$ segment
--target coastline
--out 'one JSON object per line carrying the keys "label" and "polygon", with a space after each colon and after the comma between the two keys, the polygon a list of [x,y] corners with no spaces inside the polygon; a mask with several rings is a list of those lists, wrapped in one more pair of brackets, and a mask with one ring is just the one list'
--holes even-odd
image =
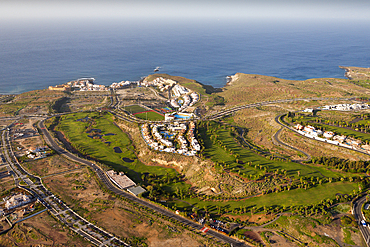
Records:
{"label": "coastline", "polygon": [[[341,69],[345,69],[344,77],[349,80],[356,80],[358,79],[363,80],[361,79],[369,80],[370,78],[370,68],[357,67],[345,66],[337,66]],[[226,83],[222,86],[217,89],[223,90],[222,89],[222,88],[233,85],[239,78],[240,80],[240,75],[242,75],[246,73],[238,72],[233,75],[226,76]],[[0,95],[18,95],[35,90],[41,90],[45,88],[45,87],[39,89],[27,90],[14,93],[15,92],[0,92]],[[153,75],[157,75],[157,73],[153,73],[146,76],[141,76],[140,80],[139,81],[143,80],[149,76]],[[213,85],[208,84],[204,84],[198,81],[197,82],[205,86],[209,86],[213,87]],[[174,76],[177,77],[183,77],[181,76]],[[276,78],[281,79],[280,77],[276,77]],[[339,78],[337,77],[332,77],[335,78]],[[286,80],[290,80],[292,79],[288,79]],[[105,85],[106,83],[102,84]],[[168,75],[171,76],[173,75]]]}
{"label": "coastline", "polygon": [[226,79],[227,77],[227,82],[225,86],[229,86],[233,84],[233,82],[234,82],[239,79],[239,73],[234,74],[236,75],[227,76]]}
{"label": "coastline", "polygon": [[348,67],[340,66],[338,67],[345,70],[344,76],[348,79],[351,80],[353,79],[351,75],[351,71]]}
{"label": "coastline", "polygon": [[349,66],[347,67],[343,66],[339,66],[339,68],[343,69],[346,71],[344,75],[344,76],[350,80],[359,80],[368,81],[365,83],[369,83],[370,77],[370,68],[368,67],[359,67]]}

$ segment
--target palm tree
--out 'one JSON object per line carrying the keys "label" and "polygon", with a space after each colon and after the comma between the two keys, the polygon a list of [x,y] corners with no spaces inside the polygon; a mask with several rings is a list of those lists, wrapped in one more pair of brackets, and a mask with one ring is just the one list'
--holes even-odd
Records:
{"label": "palm tree", "polygon": [[251,207],[253,208],[250,210],[252,216],[253,216],[253,212],[254,214],[256,208],[255,207]]}
{"label": "palm tree", "polygon": [[207,205],[203,205],[205,206],[203,208],[207,216],[208,212],[208,208]]}

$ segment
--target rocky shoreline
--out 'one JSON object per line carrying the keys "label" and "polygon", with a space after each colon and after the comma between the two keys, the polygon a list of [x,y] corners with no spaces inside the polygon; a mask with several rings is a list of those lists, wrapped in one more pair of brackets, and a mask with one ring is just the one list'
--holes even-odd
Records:
{"label": "rocky shoreline", "polygon": [[338,67],[345,70],[345,72],[344,76],[350,80],[352,80],[353,79],[351,75],[351,71],[350,68],[342,66],[340,66]]}
{"label": "rocky shoreline", "polygon": [[339,68],[343,69],[346,71],[344,75],[344,76],[350,80],[369,80],[370,78],[370,68],[356,67],[349,67],[339,66]]}
{"label": "rocky shoreline", "polygon": [[239,77],[238,73],[234,74],[236,75],[227,76],[226,78],[227,80],[226,86],[228,86],[232,85],[232,83],[236,81]]}

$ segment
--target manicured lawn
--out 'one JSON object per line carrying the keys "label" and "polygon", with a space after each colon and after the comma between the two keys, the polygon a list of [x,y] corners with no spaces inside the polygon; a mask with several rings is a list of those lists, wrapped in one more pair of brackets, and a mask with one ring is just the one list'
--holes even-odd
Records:
{"label": "manicured lawn", "polygon": [[361,120],[356,122],[355,124],[362,125],[370,125],[370,120],[366,119],[367,120]]}
{"label": "manicured lawn", "polygon": [[[204,142],[205,148],[204,155],[216,162],[221,164],[225,163],[224,168],[236,172],[240,171],[241,176],[256,175],[260,175],[264,174],[263,168],[266,167],[268,171],[274,171],[278,169],[281,171],[283,169],[287,171],[287,175],[298,177],[298,171],[300,172],[300,176],[308,176],[323,177],[321,174],[325,176],[334,177],[340,176],[340,173],[330,171],[325,168],[318,168],[300,164],[298,163],[275,160],[271,160],[241,146],[236,142],[228,129],[224,129],[223,126],[213,122],[211,122],[207,128],[200,128],[199,132]],[[218,143],[214,144],[211,139],[211,135],[217,136],[217,140],[220,140],[227,149],[231,150],[233,154],[221,147]],[[256,165],[260,165],[262,169],[255,168]],[[234,154],[240,155],[236,158],[235,158]],[[216,130],[213,134],[209,132]],[[238,159],[239,164],[235,160]],[[247,164],[251,162],[251,166]],[[242,161],[245,164],[241,164]]]}
{"label": "manicured lawn", "polygon": [[[334,183],[328,183],[311,188],[306,190],[302,188],[277,193],[273,193],[239,201],[219,202],[213,202],[201,201],[197,198],[193,199],[186,199],[184,200],[199,208],[204,208],[205,204],[210,210],[216,211],[216,205],[229,210],[238,208],[243,207],[251,208],[251,207],[276,206],[274,205],[285,206],[308,205],[316,204],[325,199],[335,199],[337,193],[346,194],[352,193],[354,189],[358,190],[358,186],[357,183],[341,182],[336,182]],[[186,205],[182,203],[179,204],[179,208]]]}
{"label": "manicured lawn", "polygon": [[164,116],[156,112],[152,111],[148,112],[146,112],[134,114],[136,115],[134,116],[142,119],[154,121],[159,121],[164,120]]}
{"label": "manicured lawn", "polygon": [[[113,118],[111,114],[87,113],[76,113],[62,116],[58,127],[68,138],[71,143],[80,151],[87,154],[118,171],[123,171],[132,179],[136,182],[141,182],[141,176],[145,173],[150,173],[159,176],[164,176],[168,173],[170,175],[174,175],[179,174],[173,169],[154,166],[146,166],[137,159],[133,147],[129,138],[120,128],[113,124]],[[91,126],[95,129],[100,129],[103,136],[99,139],[91,139],[86,132],[86,128],[91,124],[87,122],[76,121],[76,120],[88,117],[96,123]],[[132,163],[123,161],[122,158],[128,158],[134,160]],[[121,149],[122,153],[116,153],[113,148],[118,147]],[[115,134],[106,136],[104,135],[109,133]]]}
{"label": "manicured lawn", "polygon": [[[178,173],[173,169],[154,166],[146,166],[137,159],[133,147],[129,138],[122,130],[113,123],[113,116],[108,113],[98,113],[76,113],[62,116],[58,127],[78,150],[85,153],[118,171],[123,171],[132,179],[138,183],[142,183],[142,175],[149,173],[160,177],[164,177],[168,174],[175,177]],[[308,190],[300,189],[296,189],[289,191],[279,192],[239,201],[221,202],[209,202],[196,198],[194,199],[186,198],[184,202],[177,200],[172,202],[168,202],[169,207],[175,205],[178,209],[191,208],[186,202],[193,204],[198,208],[202,208],[206,205],[210,210],[216,211],[216,205],[229,209],[238,208],[242,206],[253,207],[280,205],[286,206],[312,204],[317,203],[324,199],[331,198],[333,199],[337,193],[347,194],[358,188],[357,183],[339,182],[322,184]],[[291,162],[287,162],[270,160],[240,146],[236,143],[231,135],[230,131],[219,126],[215,125],[217,137],[235,154],[240,154],[239,160],[242,160],[245,164],[238,164],[232,154],[218,145],[214,145],[209,137],[211,134],[201,129],[198,131],[203,135],[205,132],[206,153],[210,155],[212,159],[220,163],[222,161],[227,165],[233,166],[241,170],[245,173],[258,174],[264,171],[254,167],[254,165],[260,165],[269,169],[267,170],[283,169],[287,170],[287,175],[297,176],[297,171],[300,171],[301,176],[309,176],[322,177],[317,170],[324,174],[322,175],[335,177],[339,175],[324,168],[319,168],[307,166]],[[186,190],[191,186],[183,182],[170,182],[170,184],[163,186],[162,190],[175,194],[177,190]],[[129,158],[134,160],[132,163],[124,162],[121,158]],[[113,147],[119,147],[123,153],[116,153]],[[86,129],[94,128],[95,132],[86,133]],[[85,117],[89,117],[87,121],[76,121]],[[247,162],[252,162],[252,166],[245,165]],[[95,136],[94,138],[87,137],[88,135]]]}
{"label": "manicured lawn", "polygon": [[327,177],[338,178],[342,177],[355,176],[359,174],[347,173],[336,171],[332,171],[322,166],[318,166],[306,165],[310,167],[311,167],[322,174],[323,176]]}
{"label": "manicured lawn", "polygon": [[129,106],[124,107],[124,109],[132,114],[134,114],[140,112],[146,111],[149,110],[138,105],[131,105]]}

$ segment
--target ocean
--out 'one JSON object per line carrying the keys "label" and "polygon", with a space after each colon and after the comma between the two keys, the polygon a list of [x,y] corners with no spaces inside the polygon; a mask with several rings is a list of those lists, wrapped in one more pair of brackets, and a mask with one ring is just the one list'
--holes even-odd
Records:
{"label": "ocean", "polygon": [[137,80],[152,73],[157,66],[161,67],[159,72],[186,77],[216,87],[225,86],[227,76],[238,72],[273,76],[286,79],[299,80],[326,77],[344,78],[344,71],[337,66],[347,66],[370,67],[370,23],[352,22],[287,21],[263,21],[239,20],[221,21],[213,20],[173,21],[167,20],[150,22],[137,20],[122,19],[113,21],[77,22],[40,22],[34,21],[26,22],[0,23],[0,94],[16,94],[36,89],[42,89],[52,85],[60,84],[83,77],[95,77],[96,83],[106,85],[124,80]]}

